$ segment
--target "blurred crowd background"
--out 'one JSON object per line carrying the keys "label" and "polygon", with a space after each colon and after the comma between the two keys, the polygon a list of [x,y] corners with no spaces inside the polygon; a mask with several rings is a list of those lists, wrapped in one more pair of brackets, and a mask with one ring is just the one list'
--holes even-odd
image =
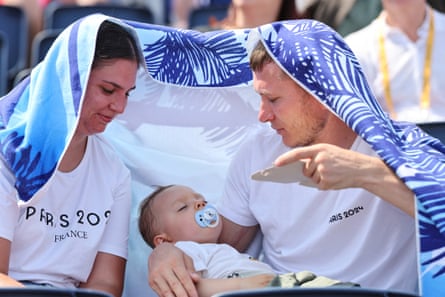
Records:
{"label": "blurred crowd background", "polygon": [[[0,64],[0,77],[4,71],[8,79],[1,78],[0,89],[0,95],[3,95],[28,74],[30,69],[43,57],[46,50],[65,24],[56,25],[50,22],[57,22],[55,14],[59,13],[61,7],[89,7],[95,10],[74,10],[70,12],[64,11],[65,15],[59,18],[64,18],[68,24],[72,22],[70,17],[66,17],[69,13],[80,16],[108,7],[104,13],[119,17],[180,28],[204,31],[222,29],[245,28],[253,27],[278,20],[302,18],[310,18],[319,20],[329,25],[344,36],[365,26],[378,16],[382,9],[382,4],[380,0],[250,0],[0,0],[0,61],[8,61]],[[440,11],[445,11],[445,0],[428,0],[429,5]],[[5,10],[12,7],[21,12]],[[15,27],[13,22],[18,23]]]}

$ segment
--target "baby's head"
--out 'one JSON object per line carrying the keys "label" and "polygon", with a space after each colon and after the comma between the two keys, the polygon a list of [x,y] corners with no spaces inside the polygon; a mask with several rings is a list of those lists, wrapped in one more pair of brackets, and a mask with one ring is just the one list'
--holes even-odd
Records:
{"label": "baby's head", "polygon": [[185,186],[177,185],[160,186],[140,203],[139,230],[144,240],[149,246],[153,248],[163,242],[192,241],[203,243],[216,243],[220,234],[222,229],[222,225],[219,221],[219,216],[214,208],[209,205],[202,195]]}

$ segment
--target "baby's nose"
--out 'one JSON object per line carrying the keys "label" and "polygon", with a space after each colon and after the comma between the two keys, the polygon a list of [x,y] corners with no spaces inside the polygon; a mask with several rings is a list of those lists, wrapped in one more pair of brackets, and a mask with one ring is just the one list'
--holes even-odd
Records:
{"label": "baby's nose", "polygon": [[206,205],[206,201],[197,201],[195,204],[195,209],[201,209],[205,207]]}

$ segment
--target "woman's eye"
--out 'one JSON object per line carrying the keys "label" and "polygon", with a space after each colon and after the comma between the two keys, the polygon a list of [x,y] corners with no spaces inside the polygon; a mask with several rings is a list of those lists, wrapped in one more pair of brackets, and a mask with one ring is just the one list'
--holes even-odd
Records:
{"label": "woman's eye", "polygon": [[107,94],[111,94],[109,95],[113,94],[114,90],[115,89],[112,89],[102,88],[103,92]]}

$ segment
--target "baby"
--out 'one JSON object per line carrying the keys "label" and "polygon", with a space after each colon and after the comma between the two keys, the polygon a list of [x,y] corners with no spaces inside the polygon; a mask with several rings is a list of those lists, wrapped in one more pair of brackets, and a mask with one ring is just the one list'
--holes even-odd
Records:
{"label": "baby", "polygon": [[291,273],[279,275],[267,264],[259,261],[246,254],[239,252],[229,245],[217,242],[222,229],[218,212],[212,205],[208,204],[204,197],[190,188],[182,185],[171,185],[160,187],[142,201],[140,206],[139,229],[143,238],[148,245],[153,248],[164,242],[172,242],[193,260],[195,270],[201,275],[201,279],[197,282],[197,290],[200,296],[208,296],[227,291],[258,288],[269,286],[290,287],[296,286],[309,287],[324,287],[333,285],[356,286],[355,284],[341,282],[323,277],[317,277],[313,274],[305,271],[297,273]]}

